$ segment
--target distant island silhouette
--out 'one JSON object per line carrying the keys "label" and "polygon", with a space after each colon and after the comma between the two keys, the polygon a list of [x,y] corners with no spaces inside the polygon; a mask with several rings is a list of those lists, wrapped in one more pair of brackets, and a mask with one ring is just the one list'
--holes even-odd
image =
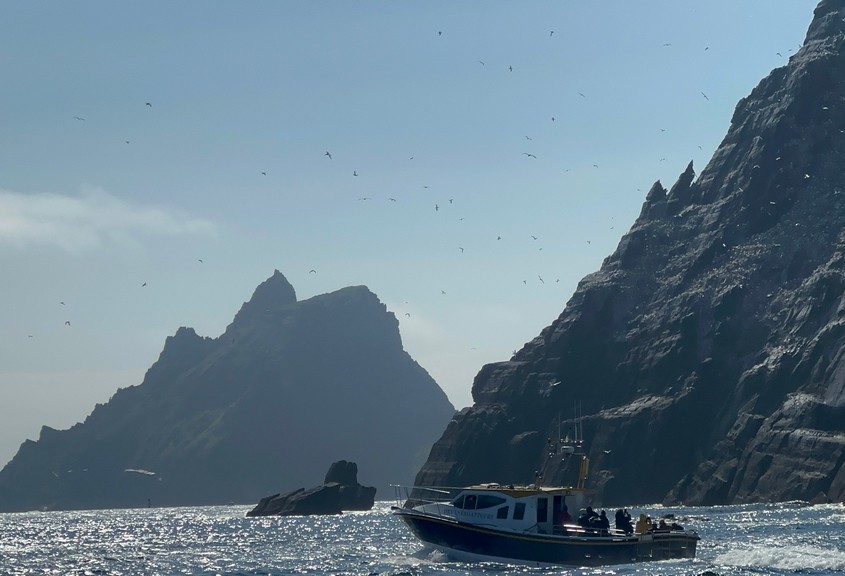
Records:
{"label": "distant island silhouette", "polygon": [[98,404],[84,421],[63,432],[44,426],[37,441],[24,441],[15,457],[0,471],[0,511],[75,509],[240,503],[253,503],[264,495],[311,484],[324,473],[326,462],[348,459],[361,465],[365,482],[385,491],[391,483],[409,483],[455,410],[431,376],[403,350],[396,317],[364,286],[353,286],[298,302],[292,285],[276,270],[241,308],[223,334],[215,338],[200,337],[192,328],[181,327],[166,342],[158,360],[149,368],[141,384],[117,391],[105,404]]}

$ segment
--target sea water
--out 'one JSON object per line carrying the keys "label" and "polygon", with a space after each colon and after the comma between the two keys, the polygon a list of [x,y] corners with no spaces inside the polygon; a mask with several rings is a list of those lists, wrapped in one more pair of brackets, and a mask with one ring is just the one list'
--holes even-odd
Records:
{"label": "sea water", "polygon": [[244,517],[249,507],[235,506],[0,514],[0,575],[230,575],[397,576],[476,576],[617,575],[621,576],[698,575],[709,572],[721,575],[824,575],[845,573],[845,507],[839,504],[811,506],[798,502],[758,505],[686,508],[631,507],[634,518],[642,511],[655,518],[671,512],[684,527],[696,530],[701,537],[695,559],[643,563],[595,568],[534,568],[488,563],[461,563],[423,547],[390,511],[391,502],[378,502],[372,511],[309,517]]}

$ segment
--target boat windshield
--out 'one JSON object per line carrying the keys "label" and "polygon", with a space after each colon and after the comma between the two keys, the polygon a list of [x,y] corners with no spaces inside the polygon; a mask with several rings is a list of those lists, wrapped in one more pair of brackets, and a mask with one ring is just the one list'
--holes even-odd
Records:
{"label": "boat windshield", "polygon": [[494,507],[504,503],[506,499],[498,496],[483,494],[460,494],[452,503],[454,507],[462,509],[482,509]]}

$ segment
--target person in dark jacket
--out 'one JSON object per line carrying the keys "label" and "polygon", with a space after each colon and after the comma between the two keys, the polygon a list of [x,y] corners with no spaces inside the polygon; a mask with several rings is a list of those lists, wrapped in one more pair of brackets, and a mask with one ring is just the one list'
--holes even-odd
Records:
{"label": "person in dark jacket", "polygon": [[594,525],[597,528],[606,534],[609,530],[610,525],[609,520],[606,515],[606,513],[603,509]]}
{"label": "person in dark jacket", "polygon": [[630,515],[627,510],[623,509],[617,509],[615,516],[615,525],[616,529],[621,531],[627,534],[633,533],[633,528]]}

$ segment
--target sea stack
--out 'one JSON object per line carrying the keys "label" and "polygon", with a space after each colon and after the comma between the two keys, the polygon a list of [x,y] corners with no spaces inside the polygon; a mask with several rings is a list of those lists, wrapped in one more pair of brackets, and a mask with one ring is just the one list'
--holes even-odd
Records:
{"label": "sea stack", "polygon": [[369,510],[373,507],[377,488],[363,486],[358,483],[357,476],[358,471],[356,462],[340,461],[333,463],[326,474],[323,484],[309,489],[300,488],[284,494],[276,494],[262,498],[256,506],[248,512],[246,516],[295,515],[314,515],[339,514],[344,511]]}

